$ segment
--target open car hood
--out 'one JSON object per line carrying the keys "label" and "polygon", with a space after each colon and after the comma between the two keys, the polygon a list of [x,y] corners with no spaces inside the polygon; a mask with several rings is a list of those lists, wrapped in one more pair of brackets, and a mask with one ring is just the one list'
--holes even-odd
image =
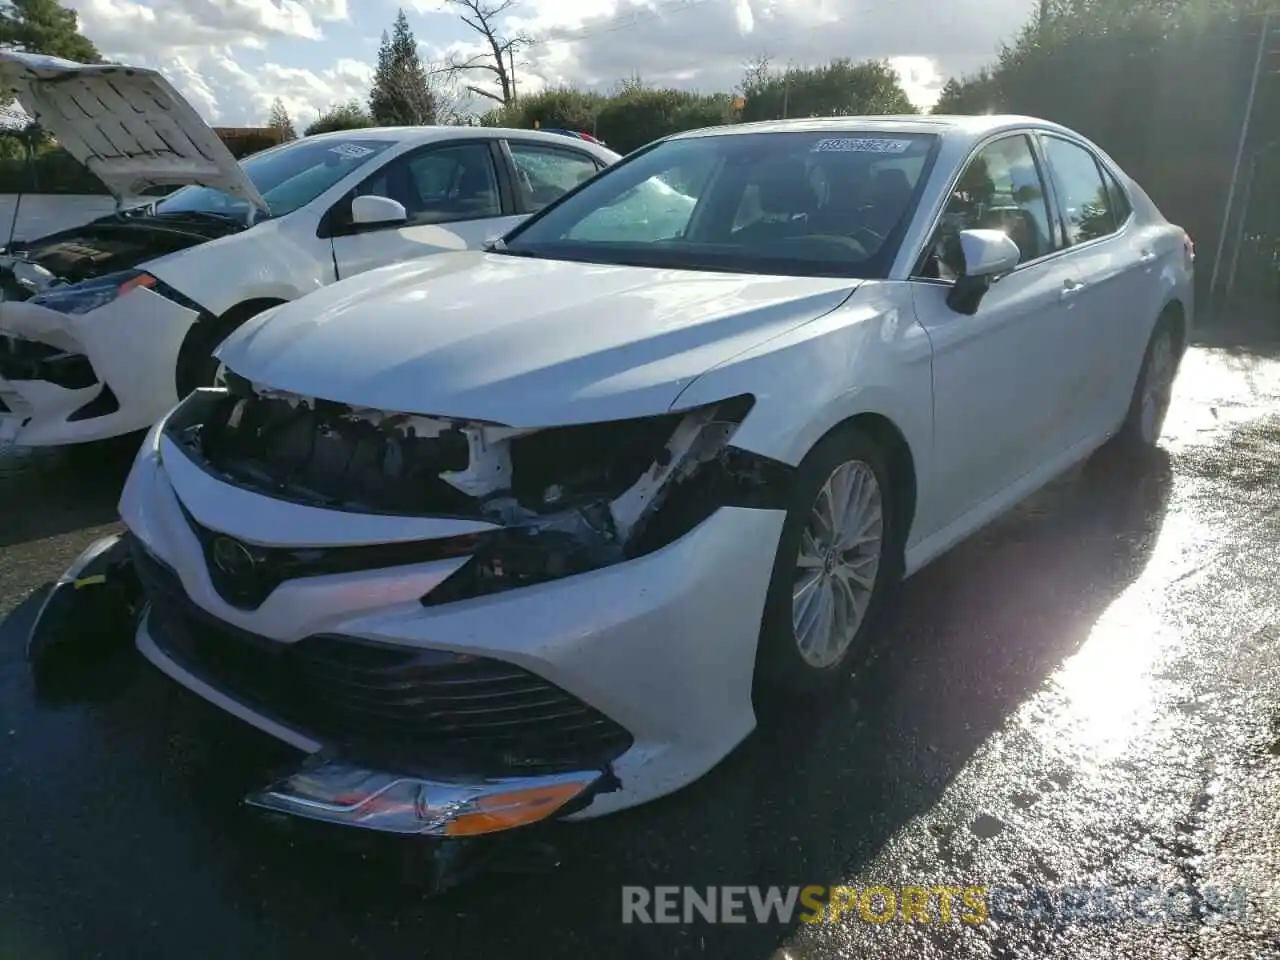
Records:
{"label": "open car hood", "polygon": [[229,370],[261,387],[383,411],[463,418],[517,427],[541,427],[663,414],[685,386],[708,369],[772,337],[837,308],[861,282],[853,279],[773,277],[578,263],[467,251],[439,254],[360,274],[260,315],[230,336],[217,353]]}
{"label": "open car hood", "polygon": [[151,186],[201,184],[242,199],[268,213],[267,204],[225,145],[201,117],[158,71],[139,67],[82,64],[41,55],[0,50],[0,85],[20,102],[27,113],[105,184],[116,198],[136,195]]}

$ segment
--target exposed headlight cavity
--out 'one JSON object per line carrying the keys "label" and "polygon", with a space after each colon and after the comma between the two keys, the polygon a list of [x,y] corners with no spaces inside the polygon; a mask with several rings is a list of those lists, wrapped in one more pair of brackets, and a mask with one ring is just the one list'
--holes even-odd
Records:
{"label": "exposed headlight cavity", "polygon": [[534,429],[367,410],[261,389],[228,371],[228,389],[197,391],[172,415],[165,431],[193,460],[223,480],[275,497],[326,508],[385,514],[451,516],[488,521],[499,528],[482,536],[472,559],[422,601],[432,605],[519,587],[604,567],[652,551],[683,535],[723,505],[779,508],[790,480],[791,467],[730,446],[731,440],[755,402],[747,394],[684,411],[628,420]]}

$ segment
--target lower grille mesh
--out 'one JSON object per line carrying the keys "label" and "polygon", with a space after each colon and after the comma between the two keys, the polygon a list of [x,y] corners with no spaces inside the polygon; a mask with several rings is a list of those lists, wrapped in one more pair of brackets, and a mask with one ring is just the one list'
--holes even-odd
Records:
{"label": "lower grille mesh", "polygon": [[150,632],[155,643],[173,660],[215,687],[271,717],[323,741],[385,753],[411,752],[415,759],[447,761],[460,771],[551,770],[603,765],[630,747],[631,735],[603,714],[542,678],[510,663],[444,651],[404,649],[339,636],[314,636],[292,644],[281,644],[217,620],[190,601],[175,574],[134,542],[135,564],[151,605]]}

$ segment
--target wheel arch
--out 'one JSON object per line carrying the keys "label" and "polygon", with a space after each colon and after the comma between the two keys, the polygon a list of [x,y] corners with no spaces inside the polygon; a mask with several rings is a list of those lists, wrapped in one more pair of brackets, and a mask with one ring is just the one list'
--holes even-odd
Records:
{"label": "wheel arch", "polygon": [[201,355],[216,346],[215,339],[219,342],[236,327],[267,309],[290,301],[276,297],[256,297],[240,301],[219,315],[203,313],[187,332],[179,351],[175,372],[175,385],[179,397],[185,397],[191,390],[190,371],[193,364],[198,361]]}
{"label": "wheel arch", "polygon": [[856,429],[871,439],[885,456],[893,485],[889,492],[899,516],[897,536],[899,549],[905,549],[915,518],[919,491],[917,459],[903,431],[893,419],[880,412],[864,411],[848,416],[836,423],[821,435],[810,448],[815,447],[829,436],[848,429]]}

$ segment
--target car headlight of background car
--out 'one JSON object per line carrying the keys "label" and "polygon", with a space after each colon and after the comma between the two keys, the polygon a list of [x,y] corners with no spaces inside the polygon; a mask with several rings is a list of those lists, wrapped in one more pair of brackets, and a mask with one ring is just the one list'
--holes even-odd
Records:
{"label": "car headlight of background car", "polygon": [[105,306],[137,287],[154,288],[158,284],[157,279],[145,271],[129,270],[105,275],[81,282],[50,288],[31,298],[28,303],[66,314],[81,315]]}

